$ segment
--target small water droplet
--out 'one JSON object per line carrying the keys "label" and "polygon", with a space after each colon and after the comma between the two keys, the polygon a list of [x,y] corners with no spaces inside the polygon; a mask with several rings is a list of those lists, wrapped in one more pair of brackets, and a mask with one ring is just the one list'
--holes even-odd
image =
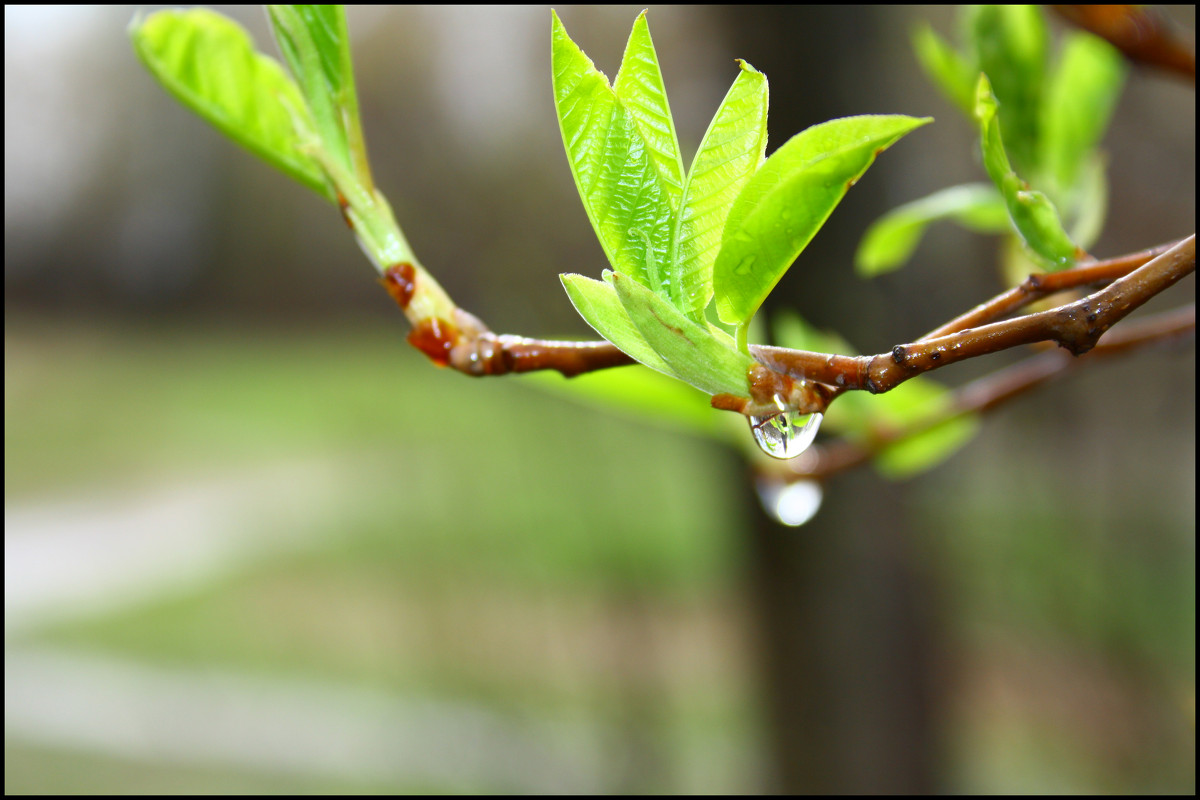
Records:
{"label": "small water droplet", "polygon": [[787,484],[777,478],[761,479],[757,482],[757,489],[760,500],[765,510],[781,523],[793,527],[803,525],[815,515],[819,509],[823,498],[823,493],[820,483],[810,480],[798,480]]}
{"label": "small water droplet", "polygon": [[749,416],[749,422],[753,436],[763,452],[773,457],[781,459],[790,459],[800,455],[810,446],[816,436],[823,418],[823,414],[815,413],[806,415],[795,411],[783,411],[765,417]]}
{"label": "small water droplet", "polygon": [[757,256],[751,255],[747,255],[734,269],[734,273],[740,275],[745,275],[749,274]]}

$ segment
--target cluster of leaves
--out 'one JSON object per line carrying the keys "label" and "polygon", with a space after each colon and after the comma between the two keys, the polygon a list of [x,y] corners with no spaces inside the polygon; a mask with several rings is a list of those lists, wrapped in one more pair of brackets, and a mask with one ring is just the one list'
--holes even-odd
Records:
{"label": "cluster of leaves", "polygon": [[[686,170],[644,12],[636,19],[616,78],[611,85],[552,16],[553,94],[570,166],[586,211],[612,268],[599,282],[579,275],[562,276],[568,295],[583,317],[608,340],[661,375],[642,370],[609,370],[571,381],[572,391],[683,423],[694,430],[725,435],[686,384],[708,393],[747,394],[748,327],[765,298],[878,154],[929,119],[904,116],[863,116],[834,120],[802,131],[766,158],[767,78],[744,61]],[[1102,41],[1072,33],[1049,81],[1046,25],[1035,8],[982,7],[966,15],[970,53],[959,54],[927,28],[917,35],[918,54],[937,84],[980,125],[985,166],[994,183],[955,187],[896,210],[867,233],[859,265],[876,273],[907,259],[927,223],[946,216],[983,231],[1016,231],[1034,255],[1050,267],[1066,266],[1079,252],[1059,223],[1058,207],[1074,220],[1073,241],[1090,243],[1103,215],[1103,162],[1095,151],[1121,83],[1120,62]],[[412,301],[418,316],[451,318],[454,305],[419,264],[371,176],[359,117],[344,10],[341,6],[268,6],[270,21],[286,66],[256,51],[248,34],[234,22],[208,9],[157,12],[131,26],[134,49],[153,75],[179,100],[224,133],[341,208],[377,269],[405,261],[419,270],[425,291]],[[825,428],[859,441],[935,418],[939,424],[889,447],[877,462],[890,475],[908,474],[937,463],[972,435],[975,419],[948,413],[949,393],[930,379],[920,377],[880,397],[845,394],[830,408]],[[775,318],[775,341],[785,347],[850,355],[854,352],[840,337],[814,330],[793,313]],[[1017,176],[1030,174],[1045,193],[1034,191]]]}
{"label": "cluster of leaves", "polygon": [[965,8],[961,18],[966,48],[960,53],[926,25],[913,38],[918,58],[935,85],[979,127],[983,162],[992,184],[971,184],[949,188],[895,209],[869,228],[855,259],[860,272],[869,276],[895,269],[908,260],[929,223],[949,218],[972,230],[988,233],[1015,233],[1038,268],[1052,271],[1072,266],[1099,235],[1106,209],[1105,161],[1097,147],[1107,127],[1123,83],[1125,69],[1119,53],[1106,42],[1081,30],[1068,32],[1057,60],[1051,67],[1049,37],[1044,16],[1037,6],[981,6]]}
{"label": "cluster of leaves", "polygon": [[577,310],[599,333],[641,363],[710,393],[747,394],[746,372],[754,363],[747,350],[746,333],[756,310],[847,192],[880,153],[907,133],[931,120],[900,116],[864,116],[833,120],[796,135],[765,160],[768,89],[766,77],[744,62],[702,139],[690,168],[685,170],[658,62],[643,11],[634,24],[617,76],[612,85],[571,39],[556,14],[553,18],[552,51],[555,101],[567,154],[583,204],[612,267],[600,282],[577,275],[563,275],[563,282]]}
{"label": "cluster of leaves", "polygon": [[[644,13],[636,19],[616,78],[611,85],[568,35],[555,14],[552,43],[554,94],[567,155],[585,208],[613,269],[600,281],[573,274],[561,276],[574,305],[593,328],[639,362],[709,393],[746,394],[746,369],[754,363],[745,350],[745,331],[762,302],[876,156],[908,132],[930,121],[906,116],[863,116],[834,120],[802,131],[764,160],[768,90],[766,77],[744,62],[703,137],[690,169],[685,171],[659,67]],[[972,436],[979,424],[973,415],[948,415],[949,393],[933,380],[919,377],[880,397],[846,395],[830,408],[824,429],[861,442],[938,417],[939,424],[884,449],[875,461],[880,470],[895,477],[912,474],[942,460]],[[686,412],[696,401],[642,372],[638,378],[623,371],[572,379],[573,389],[713,433],[711,421]],[[852,355],[856,351],[837,334],[818,331],[793,312],[778,314],[772,327],[776,343],[797,349]]]}

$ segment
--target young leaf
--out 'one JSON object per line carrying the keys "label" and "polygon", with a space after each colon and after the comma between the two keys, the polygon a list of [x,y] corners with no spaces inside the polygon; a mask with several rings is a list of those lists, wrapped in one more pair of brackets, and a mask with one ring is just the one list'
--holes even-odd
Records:
{"label": "young leaf", "polygon": [[687,175],[669,262],[675,271],[671,277],[672,286],[678,287],[678,307],[698,322],[712,297],[712,268],[730,207],[740,191],[762,161],[767,139],[768,84],[765,76],[743,61],[739,61],[740,71],[709,126]]}
{"label": "young leaf", "polygon": [[1083,254],[1070,239],[1063,228],[1056,208],[1044,194],[1033,190],[1013,171],[1006,153],[997,118],[997,104],[986,75],[981,74],[977,88],[976,113],[981,129],[981,140],[984,165],[991,179],[1004,197],[1010,218],[1029,250],[1043,261],[1046,269],[1057,270],[1069,267]]}
{"label": "young leaf", "polygon": [[1085,163],[1104,134],[1121,89],[1124,77],[1124,64],[1118,52],[1106,42],[1092,35],[1076,32],[1067,39],[1056,70],[1049,81],[1043,111],[1041,147],[1041,164],[1051,183],[1053,196],[1061,201],[1070,200]]}
{"label": "young leaf", "polygon": [[553,13],[552,54],[554,95],[563,139],[571,169],[590,221],[613,268],[660,293],[667,292],[661,282],[653,286],[647,267],[650,263],[663,264],[668,256],[673,215],[668,192],[634,119],[619,101],[604,76],[569,37],[557,15]]}
{"label": "young leaf", "polygon": [[969,63],[947,42],[926,24],[916,29],[913,36],[913,46],[919,62],[932,82],[969,117],[973,117],[975,83],[979,70]]}
{"label": "young leaf", "polygon": [[1026,5],[984,5],[970,8],[968,20],[975,45],[979,69],[988,75],[995,88],[995,93],[1005,108],[1001,131],[1018,169],[1032,175],[1042,166],[1037,162],[1042,112],[1042,98],[1048,55],[1048,35],[1044,18],[1039,7]]}
{"label": "young leaf", "polygon": [[580,315],[604,338],[640,363],[674,378],[678,377],[674,372],[646,341],[627,313],[613,286],[576,274],[562,274],[560,278],[572,303]]}
{"label": "young leaf", "polygon": [[717,310],[722,321],[741,326],[746,324],[781,277],[823,224],[852,184],[866,171],[877,155],[907,133],[932,120],[896,115],[847,117],[816,125],[796,135],[775,152],[748,181],[733,203],[723,232],[722,243],[712,270]]}
{"label": "young leaf", "polygon": [[678,209],[682,192],[684,170],[678,141],[659,65],[643,10],[635,20],[618,73],[613,85],[616,97],[633,118],[647,146],[650,156],[658,170],[673,211]]}
{"label": "young leaf", "polygon": [[856,271],[865,278],[895,270],[910,258],[929,224],[935,221],[948,218],[955,220],[968,229],[984,233],[1000,233],[1009,230],[1009,218],[1003,199],[992,185],[979,183],[951,187],[895,208],[872,224],[865,234],[856,254]]}
{"label": "young leaf", "polygon": [[344,9],[342,5],[268,5],[268,11],[278,45],[300,85],[309,106],[323,149],[343,169],[355,175],[366,189],[372,188],[363,145]]}
{"label": "young leaf", "polygon": [[199,8],[188,11],[169,10],[156,12],[130,30],[135,52],[156,79],[178,100],[239,144],[333,202],[337,200],[316,160],[302,149],[294,118],[312,125],[301,91],[275,60],[256,52],[250,35],[237,23],[211,10]]}
{"label": "young leaf", "polygon": [[748,355],[734,348],[728,338],[692,321],[665,300],[629,278],[618,273],[605,275],[610,280],[628,315],[647,343],[670,367],[674,374],[684,381],[709,394],[727,393],[743,396],[747,394],[747,370],[756,363]]}

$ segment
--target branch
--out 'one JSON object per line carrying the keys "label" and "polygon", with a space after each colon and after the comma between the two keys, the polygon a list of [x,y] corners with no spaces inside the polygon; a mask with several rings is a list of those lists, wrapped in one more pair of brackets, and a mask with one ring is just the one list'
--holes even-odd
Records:
{"label": "branch", "polygon": [[[910,344],[898,345],[889,353],[873,356],[843,356],[756,345],[750,349],[762,366],[751,375],[751,393],[770,397],[778,389],[788,396],[802,398],[803,411],[823,411],[842,391],[858,389],[881,393],[916,375],[962,360],[1037,341],[1053,340],[1077,354],[1088,351],[1108,328],[1143,302],[1195,269],[1195,236],[1177,243],[1052,274],[1030,276],[1020,287],[1001,294]],[[426,273],[404,262],[384,269],[381,284],[415,324],[406,338],[435,363],[475,377],[553,369],[568,377],[592,371],[631,364],[633,360],[608,342],[555,341],[495,334],[475,316],[455,306],[448,315],[419,314],[421,288],[441,290],[434,284],[422,287]],[[991,324],[984,324],[1053,292],[1112,280],[1109,286],[1083,299],[1051,310]],[[713,397],[713,406],[741,412],[758,398]],[[794,390],[797,381],[805,391]]]}
{"label": "branch", "polygon": [[[835,388],[827,400],[831,401],[844,390],[863,389],[875,393],[888,391],[911,377],[964,360],[1034,342],[1053,341],[1077,355],[1087,352],[1111,326],[1152,297],[1195,270],[1195,239],[1194,235],[1174,245],[1050,275],[1032,275],[1022,286],[1004,293],[911,344],[897,345],[888,353],[871,356],[842,356],[772,347],[755,347],[754,353],[768,368],[794,379],[820,382]],[[992,318],[1060,289],[1102,281],[1122,272],[1128,273],[1085,298],[1052,309],[999,322],[963,328],[975,322]],[[800,411],[825,411],[815,405]],[[1130,271],[1131,266],[1148,256],[1140,265]]]}
{"label": "branch", "polygon": [[413,301],[423,287],[425,272],[405,262],[384,269],[379,282],[412,321],[414,326],[406,339],[439,366],[448,366],[469,376],[478,377],[543,370],[556,370],[568,378],[587,372],[636,363],[632,359],[607,341],[585,342],[542,340],[509,335],[497,335],[475,316],[457,307],[452,308],[450,320],[443,316],[413,316]]}
{"label": "branch", "polygon": [[1194,47],[1178,38],[1163,19],[1152,10],[1134,5],[1058,5],[1053,8],[1063,17],[1081,28],[1101,37],[1123,52],[1130,60],[1169,71],[1195,82],[1195,60]]}
{"label": "branch", "polygon": [[1095,261],[1070,269],[1052,273],[1041,273],[1031,274],[1019,285],[976,307],[923,336],[921,340],[931,339],[957,332],[996,320],[1027,305],[1057,292],[1108,282],[1120,278],[1154,258],[1168,251],[1175,244],[1165,244],[1140,252],[1102,261]]}
{"label": "branch", "polygon": [[940,415],[922,420],[902,429],[875,430],[870,439],[860,442],[841,440],[813,447],[800,457],[789,462],[772,462],[761,470],[790,481],[805,480],[821,480],[869,461],[889,445],[921,433],[958,416],[989,411],[1077,366],[1101,358],[1123,354],[1153,345],[1170,342],[1195,333],[1195,304],[1133,321],[1105,335],[1087,355],[1077,358],[1062,350],[1050,350],[1030,357],[1009,367],[980,378],[955,390],[949,410]]}

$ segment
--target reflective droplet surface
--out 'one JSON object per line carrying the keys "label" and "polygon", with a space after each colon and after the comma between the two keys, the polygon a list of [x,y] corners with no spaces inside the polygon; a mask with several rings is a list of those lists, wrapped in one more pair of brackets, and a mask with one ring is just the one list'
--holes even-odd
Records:
{"label": "reflective droplet surface", "polygon": [[757,486],[758,495],[765,511],[770,514],[780,523],[793,527],[803,525],[813,517],[819,509],[823,498],[823,490],[818,482],[810,480],[802,480],[786,483],[778,479],[759,479]]}
{"label": "reflective droplet surface", "polygon": [[748,417],[751,430],[756,442],[766,454],[779,459],[790,459],[800,455],[810,446],[816,436],[823,418],[823,414],[815,413],[807,415],[792,411],[783,411],[766,417],[752,416]]}

